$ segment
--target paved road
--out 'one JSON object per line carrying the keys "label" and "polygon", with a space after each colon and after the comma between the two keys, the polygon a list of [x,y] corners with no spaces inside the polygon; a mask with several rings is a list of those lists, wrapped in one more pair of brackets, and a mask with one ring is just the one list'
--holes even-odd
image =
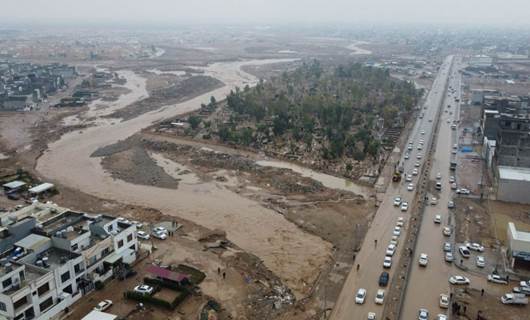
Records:
{"label": "paved road", "polygon": [[[405,228],[410,216],[408,212],[402,212],[397,208],[393,206],[393,198],[397,195],[401,195],[411,206],[415,193],[418,176],[413,176],[414,191],[407,191],[407,182],[403,181],[398,184],[394,183],[388,187],[387,191],[380,200],[382,201],[364,241],[362,248],[356,258],[356,262],[347,278],[339,297],[332,312],[330,319],[366,319],[368,312],[375,312],[379,320],[384,306],[375,304],[374,299],[378,286],[378,277],[384,269],[382,265],[385,254],[386,248],[392,237],[392,231],[399,217],[404,217],[406,222]],[[405,172],[412,173],[416,161],[423,165],[424,158],[417,159],[418,153],[423,154],[424,150],[417,150],[419,139],[424,139],[424,147],[431,142],[433,131],[433,126],[438,109],[445,94],[445,84],[449,76],[449,70],[453,59],[451,55],[443,63],[423,106],[420,112],[424,114],[422,118],[417,119],[409,138],[415,147],[411,150],[403,152],[400,159],[391,159],[404,164]],[[365,303],[361,305],[355,304],[355,293],[360,288],[364,288],[368,291]],[[393,265],[397,265],[403,246],[398,243],[398,250],[393,259]],[[403,157],[405,153],[409,153],[410,159],[406,161]],[[389,270],[392,278],[394,267]],[[356,264],[360,264],[360,270],[356,269]],[[401,242],[404,236],[402,231]],[[377,239],[377,246],[374,244]],[[417,169],[421,172],[421,167]]]}

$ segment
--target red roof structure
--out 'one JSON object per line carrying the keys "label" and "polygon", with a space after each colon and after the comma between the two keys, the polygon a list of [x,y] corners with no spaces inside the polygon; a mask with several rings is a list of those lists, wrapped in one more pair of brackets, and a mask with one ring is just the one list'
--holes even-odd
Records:
{"label": "red roof structure", "polygon": [[180,283],[184,280],[190,281],[189,280],[190,276],[188,274],[178,273],[169,270],[155,265],[150,265],[152,266],[147,267],[146,272],[150,273],[160,278],[173,281]]}

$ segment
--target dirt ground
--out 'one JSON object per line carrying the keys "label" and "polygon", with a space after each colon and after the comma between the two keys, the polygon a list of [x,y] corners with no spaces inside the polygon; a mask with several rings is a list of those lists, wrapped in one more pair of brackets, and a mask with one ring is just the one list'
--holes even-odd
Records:
{"label": "dirt ground", "polygon": [[[482,297],[480,291],[475,289],[466,289],[466,293],[461,289],[457,289],[454,293],[455,301],[461,305],[460,314],[455,314],[451,319],[463,320],[467,319],[472,320],[476,320],[480,310],[480,316],[485,320],[503,319],[508,320],[524,320],[528,319],[528,306],[516,306],[504,305],[502,304],[498,295],[491,295],[486,292]],[[464,314],[464,307],[465,306],[466,311]]]}

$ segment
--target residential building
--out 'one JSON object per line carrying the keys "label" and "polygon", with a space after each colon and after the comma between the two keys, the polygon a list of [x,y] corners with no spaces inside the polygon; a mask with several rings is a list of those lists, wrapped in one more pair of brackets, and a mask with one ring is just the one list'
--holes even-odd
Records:
{"label": "residential building", "polygon": [[509,221],[507,231],[507,246],[508,244],[507,256],[509,264],[512,269],[517,269],[522,268],[530,270],[530,232],[525,232],[517,230],[514,223],[510,222]]}

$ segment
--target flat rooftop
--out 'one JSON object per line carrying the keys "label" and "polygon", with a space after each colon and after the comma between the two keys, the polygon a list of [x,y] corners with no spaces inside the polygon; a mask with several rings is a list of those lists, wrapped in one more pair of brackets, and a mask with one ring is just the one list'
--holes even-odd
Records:
{"label": "flat rooftop", "polygon": [[500,179],[508,180],[525,181],[529,181],[530,183],[530,168],[519,167],[503,166],[498,166],[498,168]]}

